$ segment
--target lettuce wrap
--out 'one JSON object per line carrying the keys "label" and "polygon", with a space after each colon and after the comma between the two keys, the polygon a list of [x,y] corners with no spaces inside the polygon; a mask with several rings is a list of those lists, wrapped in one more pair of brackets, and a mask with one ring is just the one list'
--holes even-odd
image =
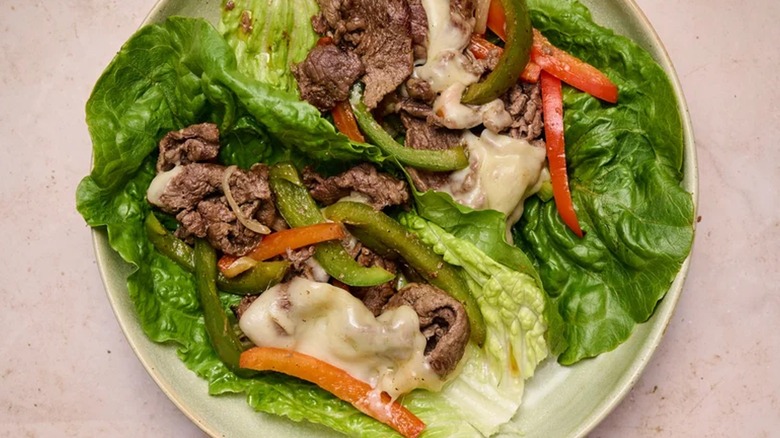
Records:
{"label": "lettuce wrap", "polygon": [[[416,390],[401,401],[428,425],[424,436],[474,436],[494,434],[519,408],[524,380],[532,376],[537,365],[551,354],[565,365],[614,349],[629,336],[636,324],[648,320],[690,250],[693,234],[693,206],[691,195],[682,189],[682,125],[672,88],[661,68],[639,46],[593,23],[587,9],[576,1],[529,0],[534,25],[555,44],[605,71],[620,88],[620,103],[610,106],[573,89],[565,89],[567,151],[574,202],[587,235],[582,241],[566,231],[552,203],[532,197],[520,222],[513,228],[515,246],[505,242],[505,217],[496,211],[474,211],[454,203],[447,194],[415,193],[415,209],[399,219],[461,272],[485,317],[489,336],[483,348],[470,344],[459,375],[440,394]],[[166,132],[207,120],[219,124],[222,144],[219,161],[247,168],[256,162],[294,161],[299,166],[316,163],[323,167],[368,161],[392,167],[392,160],[374,146],[347,140],[317,109],[299,99],[288,65],[302,60],[316,41],[308,19],[318,9],[314,0],[247,2],[224,10],[219,29],[201,19],[174,17],[159,25],[143,27],[122,48],[96,84],[85,109],[93,147],[94,170],[77,187],[77,208],[91,227],[105,227],[111,246],[135,269],[128,279],[128,289],[144,332],[155,342],[172,342],[185,365],[209,382],[209,394],[244,393],[254,410],[315,422],[353,436],[393,436],[395,432],[312,384],[272,372],[248,379],[233,374],[220,362],[208,342],[192,275],[155,250],[144,231],[143,218],[152,210],[144,195],[154,175],[157,142]],[[246,10],[257,20],[249,37],[239,28]],[[222,295],[226,310],[239,297]]]}

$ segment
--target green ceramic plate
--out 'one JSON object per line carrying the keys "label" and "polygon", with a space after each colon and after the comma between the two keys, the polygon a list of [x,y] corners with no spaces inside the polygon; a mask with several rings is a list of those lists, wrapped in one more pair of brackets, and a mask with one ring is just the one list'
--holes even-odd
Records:
{"label": "green ceramic plate", "polygon": [[[566,437],[583,436],[600,422],[621,400],[637,380],[660,341],[681,293],[688,266],[686,261],[668,293],[648,322],[639,326],[627,342],[614,351],[570,367],[562,367],[551,361],[544,363],[529,383],[519,412],[514,419],[515,430],[527,437]],[[126,279],[130,269],[110,247],[105,231],[95,231],[94,236],[97,259],[112,306],[130,344],[148,371],[166,395],[197,425],[212,436],[263,436],[286,437],[341,436],[326,428],[308,423],[295,423],[279,417],[257,413],[248,406],[244,396],[209,396],[206,382],[187,369],[177,356],[172,346],[156,344],[147,339],[139,325],[127,293]],[[632,39],[651,53],[671,78],[678,100],[685,132],[685,187],[696,199],[698,186],[695,148],[690,119],[681,89],[670,60],[661,42],[644,15],[633,0],[584,0],[596,22]],[[217,23],[220,1],[161,0],[148,15],[145,23],[157,23],[172,15],[203,17]]]}

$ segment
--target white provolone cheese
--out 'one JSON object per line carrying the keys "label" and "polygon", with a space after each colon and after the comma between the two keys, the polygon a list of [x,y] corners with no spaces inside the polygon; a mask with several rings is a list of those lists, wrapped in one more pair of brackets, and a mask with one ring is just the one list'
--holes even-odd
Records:
{"label": "white provolone cheese", "polygon": [[162,206],[161,197],[169,182],[182,171],[183,167],[177,165],[171,170],[159,173],[155,177],[150,184],[149,188],[147,190],[147,198],[150,203],[157,206]]}
{"label": "white provolone cheese", "polygon": [[506,214],[508,227],[517,222],[522,215],[524,199],[538,191],[541,185],[546,153],[544,148],[535,146],[524,140],[494,133],[484,129],[479,137],[467,131],[464,135],[469,153],[470,167],[452,173],[447,183],[439,189],[450,193],[458,202],[476,209],[493,209]]}
{"label": "white provolone cheese", "polygon": [[462,50],[469,44],[470,34],[465,29],[454,24],[451,18],[449,0],[421,0],[426,13],[428,24],[428,37],[427,58],[425,64],[416,67],[414,71],[416,76],[430,83],[432,90],[440,93],[453,84],[458,83],[467,85],[479,81],[479,75],[469,71],[465,67],[468,62]]}
{"label": "white provolone cheese", "polygon": [[484,124],[487,129],[498,132],[508,127],[513,121],[511,115],[507,112],[502,99],[496,99],[483,105],[467,105],[460,102],[465,88],[465,84],[457,83],[450,86],[435,99],[433,106],[433,111],[436,116],[436,120],[444,126],[452,130],[469,129]]}
{"label": "white provolone cheese", "polygon": [[374,317],[361,301],[342,289],[326,283],[319,283],[297,276],[288,283],[275,286],[263,293],[243,314],[239,323],[241,329],[255,345],[294,350],[317,358],[344,370],[357,379],[367,382],[379,393],[387,392],[393,399],[416,388],[439,390],[444,383],[430,367],[424,357],[426,339],[419,329],[419,318],[410,306],[401,306]]}

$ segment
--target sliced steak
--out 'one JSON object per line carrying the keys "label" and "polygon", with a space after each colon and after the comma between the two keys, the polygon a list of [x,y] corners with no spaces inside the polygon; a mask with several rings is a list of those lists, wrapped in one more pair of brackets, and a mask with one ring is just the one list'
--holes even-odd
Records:
{"label": "sliced steak", "polygon": [[358,0],[354,13],[360,21],[365,23],[365,28],[356,49],[366,67],[364,102],[369,109],[375,108],[384,97],[398,87],[411,75],[413,67],[413,57],[410,12],[407,0]]}
{"label": "sliced steak", "polygon": [[310,168],[305,168],[303,172],[303,180],[313,198],[322,203],[328,205],[335,203],[340,199],[356,192],[366,196],[373,208],[380,210],[388,206],[405,204],[409,199],[409,192],[405,182],[385,173],[381,173],[372,165],[365,162],[338,175],[326,178],[319,175]]}
{"label": "sliced steak", "polygon": [[411,99],[422,102],[429,105],[433,102],[436,97],[436,93],[432,89],[430,83],[422,79],[411,77],[406,81],[405,85],[407,93]]}
{"label": "sliced steak", "polygon": [[283,258],[291,262],[291,265],[285,277],[285,282],[289,281],[295,277],[303,277],[313,281],[322,282],[326,282],[330,279],[329,275],[316,260],[314,256],[316,249],[314,245],[309,246],[293,250],[288,249]]}
{"label": "sliced steak", "polygon": [[391,297],[385,309],[390,309],[405,305],[411,306],[419,316],[421,331],[427,339],[425,354],[430,365],[437,374],[444,377],[454,370],[464,353],[470,334],[469,320],[462,304],[437,287],[427,284],[411,283]]}
{"label": "sliced steak", "polygon": [[220,191],[221,181],[226,167],[217,164],[201,163],[192,163],[183,165],[169,172],[176,174],[167,183],[158,200],[153,203],[167,213],[175,214],[182,210],[192,209],[203,199]]}
{"label": "sliced steak", "polygon": [[437,150],[445,150],[460,145],[464,144],[462,131],[443,128],[432,124],[426,120],[413,117],[407,114],[401,113],[401,119],[406,130],[405,145],[414,149]]}
{"label": "sliced steak", "polygon": [[294,66],[292,71],[297,81],[301,97],[322,111],[328,110],[334,107],[338,102],[346,100],[349,96],[350,87],[365,71],[363,64],[356,53],[349,51],[345,51],[333,44],[315,46],[309,53],[304,61]]}
{"label": "sliced steak", "polygon": [[[442,150],[463,144],[463,131],[457,131],[444,128],[432,124],[428,120],[424,120],[401,113],[402,122],[407,130],[406,134],[405,145],[417,149],[423,149]],[[411,168],[406,168],[417,190],[424,192],[431,189],[435,190],[446,184],[451,172],[434,172]]]}
{"label": "sliced steak", "polygon": [[533,84],[518,82],[502,96],[506,109],[512,117],[512,122],[508,130],[508,134],[515,138],[525,139],[530,142],[540,138],[543,132],[543,126],[542,109],[540,88],[539,84]]}
{"label": "sliced steak", "polygon": [[[365,305],[375,316],[379,316],[383,311],[388,302],[396,292],[394,285],[394,281],[390,281],[380,285],[368,287],[354,287],[350,288],[350,292],[362,301]],[[356,261],[366,267],[378,266],[394,274],[398,273],[398,266],[396,262],[392,260],[386,259],[373,252],[367,248],[362,247],[359,251]]]}
{"label": "sliced steak", "polygon": [[409,6],[410,16],[410,28],[412,39],[414,59],[422,60],[426,59],[427,55],[428,37],[428,25],[427,14],[424,8],[421,0],[407,0]]}
{"label": "sliced steak", "polygon": [[[192,163],[182,165],[171,171],[176,173],[167,182],[154,203],[164,211],[175,214],[181,225],[175,233],[179,237],[188,240],[196,237],[205,238],[217,249],[227,254],[241,256],[246,254],[258,244],[262,236],[244,226],[236,217],[222,191],[222,180],[225,174],[226,168],[220,165],[207,163]],[[244,216],[255,219],[272,229],[286,228],[286,224],[277,213],[268,182],[268,167],[263,164],[256,164],[248,171],[235,169],[228,182],[232,195]]]}
{"label": "sliced steak", "polygon": [[171,170],[175,165],[214,160],[217,156],[219,151],[219,131],[216,125],[212,123],[204,123],[190,126],[180,130],[170,132],[163,137],[159,144],[159,153],[156,168],[158,172]]}
{"label": "sliced steak", "polygon": [[[374,109],[386,95],[396,89],[412,73],[413,58],[412,12],[406,0],[317,0],[321,10],[320,15],[312,20],[314,29],[320,33],[327,28],[327,34],[345,51],[357,54],[365,67],[365,75],[362,80],[365,84],[364,100],[369,109]],[[416,9],[415,27],[418,31],[416,38],[418,42],[423,40],[419,33],[422,25],[420,11]]]}

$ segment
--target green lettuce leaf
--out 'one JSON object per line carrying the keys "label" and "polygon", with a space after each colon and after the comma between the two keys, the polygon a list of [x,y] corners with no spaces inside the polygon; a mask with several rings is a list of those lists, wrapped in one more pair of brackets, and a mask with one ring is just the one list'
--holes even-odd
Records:
{"label": "green lettuce leaf", "polygon": [[587,233],[584,239],[577,239],[560,220],[554,205],[532,197],[526,204],[526,212],[514,230],[515,240],[536,261],[546,291],[552,296],[565,322],[568,347],[559,357],[559,363],[568,364],[612,350],[628,338],[635,326],[651,317],[657,303],[665,294],[691,248],[693,236],[693,205],[691,195],[681,188],[683,151],[682,124],[673,89],[664,72],[647,53],[631,41],[593,23],[587,8],[571,0],[529,0],[534,24],[555,44],[601,69],[619,86],[619,105],[608,105],[576,90],[566,89],[564,94],[567,155],[572,196],[582,227]]}
{"label": "green lettuce leaf", "polygon": [[[431,436],[473,436],[477,433],[488,436],[494,433],[515,414],[521,402],[525,379],[532,377],[538,364],[547,357],[549,352],[545,336],[547,325],[545,318],[546,296],[533,276],[510,268],[494,260],[469,241],[461,239],[417,215],[409,213],[401,216],[400,221],[415,233],[447,262],[458,267],[481,308],[487,328],[487,336],[483,349],[470,345],[460,373],[440,394],[418,391],[404,401],[414,413],[419,406],[419,415],[429,424]],[[458,421],[451,417],[451,410],[441,408],[440,397],[444,398],[451,407],[458,412]]]}
{"label": "green lettuce leaf", "polygon": [[310,19],[320,11],[316,0],[271,0],[262,2],[250,0],[223,0],[219,30],[236,55],[239,69],[243,74],[280,89],[297,95],[298,91],[294,77],[290,72],[291,65],[303,61],[318,39],[310,24]]}
{"label": "green lettuce leaf", "polygon": [[[506,242],[506,215],[494,210],[475,210],[456,203],[448,193],[430,191],[423,193],[415,192],[415,211],[421,217],[437,225],[447,232],[464,241],[469,242],[485,254],[510,269],[531,276],[536,282],[538,287],[542,288],[543,283],[537,270],[529,258],[522,250]],[[545,304],[545,317],[548,327],[546,337],[552,355],[556,356],[566,349],[567,343],[565,336],[565,324],[556,307],[545,293],[544,298],[550,302]]]}

